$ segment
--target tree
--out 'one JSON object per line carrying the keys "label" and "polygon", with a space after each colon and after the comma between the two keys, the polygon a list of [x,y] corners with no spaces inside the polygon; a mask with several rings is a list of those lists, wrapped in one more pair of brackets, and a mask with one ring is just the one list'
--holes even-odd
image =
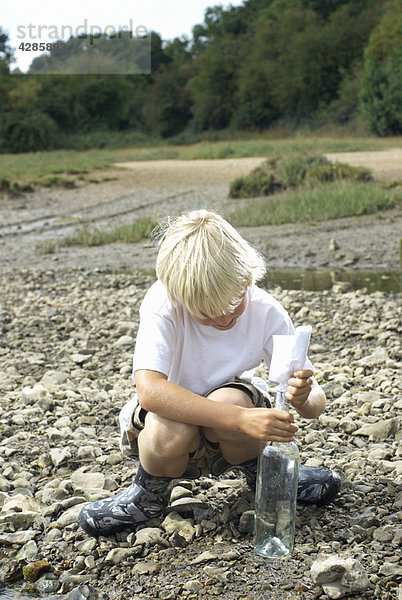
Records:
{"label": "tree", "polygon": [[234,101],[237,89],[235,78],[239,62],[239,47],[237,39],[233,36],[227,36],[222,39],[218,38],[209,44],[205,51],[196,59],[195,66],[197,73],[189,82],[188,86],[193,98],[193,112],[197,125],[202,129],[221,129],[228,126],[232,118],[235,108]]}
{"label": "tree", "polygon": [[0,60],[4,61],[8,65],[13,61],[14,57],[14,53],[12,48],[8,45],[9,38],[8,34],[0,27]]}
{"label": "tree", "polygon": [[170,65],[161,67],[154,77],[154,82],[148,93],[144,106],[144,111],[147,124],[151,130],[159,134],[163,137],[168,137],[180,133],[185,128],[192,116],[191,109],[191,97],[190,93],[186,88],[187,79],[188,77],[184,69],[172,64]]}
{"label": "tree", "polygon": [[365,52],[364,63],[364,68],[360,98],[362,112],[371,130],[381,136],[402,134],[402,0],[395,0],[388,4],[388,9],[378,26],[373,31],[368,45]]}

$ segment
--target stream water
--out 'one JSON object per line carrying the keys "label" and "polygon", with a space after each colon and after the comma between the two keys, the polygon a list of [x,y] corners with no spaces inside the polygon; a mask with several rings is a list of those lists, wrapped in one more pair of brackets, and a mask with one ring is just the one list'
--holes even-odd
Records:
{"label": "stream water", "polygon": [[307,271],[297,270],[269,270],[267,276],[262,283],[264,288],[269,288],[278,285],[284,289],[298,289],[310,291],[319,291],[330,290],[335,282],[346,282],[350,283],[350,290],[366,289],[369,294],[377,291],[397,293],[401,291],[401,271],[364,271],[360,270],[342,271],[317,271],[311,270]]}

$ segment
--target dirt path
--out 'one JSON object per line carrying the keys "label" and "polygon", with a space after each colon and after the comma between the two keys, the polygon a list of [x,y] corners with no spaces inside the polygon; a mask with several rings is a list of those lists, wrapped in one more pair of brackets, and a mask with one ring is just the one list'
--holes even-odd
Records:
{"label": "dirt path", "polygon": [[[235,177],[245,174],[263,161],[264,157],[235,159],[180,161],[172,160],[118,163],[118,169],[105,171],[97,176],[99,183],[86,183],[71,190],[42,190],[20,198],[0,198],[0,267],[32,267],[41,269],[70,267],[152,269],[155,261],[156,248],[147,242],[132,245],[116,244],[92,248],[66,248],[58,246],[57,242],[82,227],[82,221],[103,229],[148,215],[159,218],[197,208],[210,208],[226,214],[243,202],[227,198],[229,184]],[[394,211],[384,214],[319,223],[244,228],[241,233],[266,254],[270,268],[340,268],[351,267],[365,269],[397,269],[399,265],[399,241],[401,226],[401,214]],[[402,179],[402,148],[383,152],[343,153],[327,155],[331,159],[370,167],[377,179]],[[335,242],[336,251],[329,249],[332,238]]]}

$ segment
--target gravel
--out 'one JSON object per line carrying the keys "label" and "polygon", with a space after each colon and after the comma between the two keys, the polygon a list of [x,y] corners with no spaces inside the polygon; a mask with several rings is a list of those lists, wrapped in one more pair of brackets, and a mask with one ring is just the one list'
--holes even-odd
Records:
{"label": "gravel", "polygon": [[288,310],[296,325],[311,324],[313,331],[310,355],[329,400],[327,410],[317,421],[298,420],[300,428],[297,438],[303,462],[315,466],[324,465],[338,470],[344,483],[339,497],[329,507],[297,507],[295,550],[291,557],[282,561],[264,560],[253,553],[252,531],[254,498],[241,475],[233,470],[218,480],[206,476],[193,482],[181,480],[173,492],[167,517],[148,524],[139,532],[124,532],[110,538],[92,539],[77,527],[76,516],[84,502],[111,495],[130,483],[138,464],[123,458],[119,452],[117,414],[134,390],[130,377],[139,305],[153,278],[140,272],[121,273],[98,269],[31,270],[6,268],[1,272],[0,421],[0,582],[0,598],[28,598],[35,593],[45,599],[80,600],[208,598],[218,596],[226,600],[284,600],[330,598],[319,582],[311,578],[312,563],[327,556],[359,565],[365,586],[355,598],[400,599],[402,570],[400,565],[402,490],[400,363],[400,296],[378,292],[331,290],[318,293],[274,288],[269,290]]}

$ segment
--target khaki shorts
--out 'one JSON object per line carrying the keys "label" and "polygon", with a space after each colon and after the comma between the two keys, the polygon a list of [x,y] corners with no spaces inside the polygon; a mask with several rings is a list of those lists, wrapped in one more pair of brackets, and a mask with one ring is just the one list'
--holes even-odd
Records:
{"label": "khaki shorts", "polygon": [[[122,434],[120,441],[120,447],[122,452],[125,456],[138,457],[138,450],[137,439],[140,432],[145,427],[145,419],[147,412],[138,403],[134,409],[129,422]],[[208,441],[203,434],[202,428],[200,428],[200,444],[197,450],[191,454],[189,464],[199,469],[202,474],[208,474],[211,462],[221,455],[219,445],[215,443]],[[212,389],[206,396],[218,389],[229,387],[233,387],[241,390],[247,393],[255,407],[270,408],[271,406],[267,393],[249,381],[237,377],[226,383]]]}

